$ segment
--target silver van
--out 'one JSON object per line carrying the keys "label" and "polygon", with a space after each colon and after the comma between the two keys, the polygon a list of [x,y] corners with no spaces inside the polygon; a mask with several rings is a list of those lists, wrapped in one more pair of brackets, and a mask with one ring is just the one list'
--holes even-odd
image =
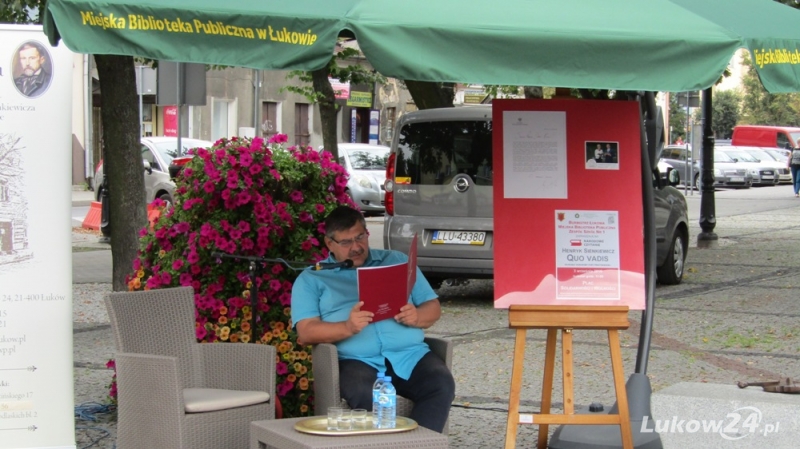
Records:
{"label": "silver van", "polygon": [[[417,264],[435,289],[446,279],[493,278],[493,228],[492,105],[452,108],[423,110],[406,114],[398,121],[387,166],[383,240],[385,248],[407,252],[414,233],[418,235]],[[688,217],[686,200],[680,191],[657,178],[655,192],[658,278],[660,283],[677,284],[682,278],[688,243]]]}

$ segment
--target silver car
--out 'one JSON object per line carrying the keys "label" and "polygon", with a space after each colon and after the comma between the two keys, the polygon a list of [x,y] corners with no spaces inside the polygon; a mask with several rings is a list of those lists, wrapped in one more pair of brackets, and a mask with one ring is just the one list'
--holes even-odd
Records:
{"label": "silver car", "polygon": [[[146,202],[149,203],[158,197],[171,205],[173,201],[175,186],[168,171],[169,164],[177,155],[177,137],[147,137],[141,139],[141,153],[145,168],[144,173]],[[189,138],[181,138],[182,154],[186,154],[189,149],[201,147],[206,148],[213,146],[213,142]],[[103,161],[101,160],[96,170],[93,185],[97,201],[100,201],[103,179]]]}
{"label": "silver car", "polygon": [[763,148],[755,147],[742,147],[738,147],[757,159],[763,164],[773,167],[777,175],[779,183],[786,183],[790,184],[792,180],[791,172],[786,162],[786,159],[772,153]]}
{"label": "silver car", "polygon": [[750,188],[753,183],[753,174],[754,169],[751,167],[747,167],[745,163],[735,161],[733,158],[724,152],[715,150],[713,158],[714,164],[715,187],[737,187]]}
{"label": "silver car", "polygon": [[[492,106],[472,106],[468,107],[425,110],[405,114],[398,122],[387,169],[386,198],[383,239],[384,248],[407,252],[413,236],[418,235],[417,264],[432,285],[437,288],[443,281],[493,277],[493,221]],[[662,284],[675,284],[681,282],[689,243],[687,202],[681,192],[653,172],[655,204],[658,278]]]}
{"label": "silver car", "polygon": [[349,175],[349,179],[346,188],[347,193],[363,213],[383,213],[385,209],[384,202],[384,184],[386,172],[386,164],[391,148],[384,146],[359,143],[338,143],[339,157],[339,162],[346,170]]}
{"label": "silver car", "polygon": [[778,184],[779,180],[779,174],[774,166],[767,162],[763,162],[743,149],[746,147],[738,146],[721,146],[715,148],[715,152],[723,152],[732,158],[736,162],[746,167],[753,178],[752,185],[771,186]]}
{"label": "silver car", "polygon": [[[701,170],[699,161],[693,157],[691,146],[679,145],[669,145],[663,148],[660,160],[662,160],[674,168],[679,178],[679,184],[687,185],[686,181],[688,178],[692,183],[687,186],[695,188],[699,187],[700,172]],[[691,169],[687,168],[691,165]]]}

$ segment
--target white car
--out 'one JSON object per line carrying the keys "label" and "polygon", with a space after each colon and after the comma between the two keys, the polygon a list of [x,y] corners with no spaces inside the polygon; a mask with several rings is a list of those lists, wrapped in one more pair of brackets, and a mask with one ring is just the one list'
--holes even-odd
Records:
{"label": "white car", "polygon": [[[177,155],[177,137],[146,137],[141,139],[141,152],[145,168],[144,173],[146,202],[149,203],[158,197],[171,205],[173,199],[175,185],[170,176],[168,169],[170,163]],[[189,149],[201,147],[206,148],[213,146],[213,142],[189,138],[181,138],[182,155],[186,154]],[[93,185],[97,201],[100,201],[104,175],[103,170],[103,161],[101,160],[97,167]]]}
{"label": "white car", "polygon": [[360,143],[338,143],[339,164],[343,166],[349,175],[349,179],[346,188],[347,193],[362,212],[369,213],[384,213],[385,209],[384,200],[385,195],[384,184],[386,177],[386,165],[389,154],[391,148],[380,145],[372,145]]}

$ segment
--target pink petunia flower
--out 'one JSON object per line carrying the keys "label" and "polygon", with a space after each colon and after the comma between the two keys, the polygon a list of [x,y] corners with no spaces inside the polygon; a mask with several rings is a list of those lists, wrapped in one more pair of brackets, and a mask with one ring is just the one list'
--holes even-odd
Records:
{"label": "pink petunia flower", "polygon": [[284,375],[288,374],[288,368],[286,363],[284,362],[280,362],[276,364],[276,374],[280,375]]}

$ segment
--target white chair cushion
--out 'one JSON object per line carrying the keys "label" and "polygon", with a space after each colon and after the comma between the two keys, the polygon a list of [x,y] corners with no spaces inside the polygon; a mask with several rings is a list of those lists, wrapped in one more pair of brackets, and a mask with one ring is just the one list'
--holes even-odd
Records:
{"label": "white chair cushion", "polygon": [[258,391],[244,391],[217,389],[200,388],[185,388],[183,392],[186,413],[196,413],[216,411],[258,404],[269,401],[270,397],[269,393]]}

